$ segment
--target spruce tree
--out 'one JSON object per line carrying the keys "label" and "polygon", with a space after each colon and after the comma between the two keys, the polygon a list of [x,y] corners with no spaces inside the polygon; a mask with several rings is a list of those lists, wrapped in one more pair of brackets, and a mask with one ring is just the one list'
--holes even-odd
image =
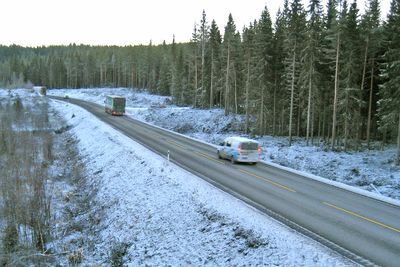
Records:
{"label": "spruce tree", "polygon": [[221,79],[221,48],[222,38],[219,30],[215,20],[212,20],[211,25],[209,36],[209,48],[207,51],[207,62],[210,68],[209,81],[209,107],[212,108],[216,104],[221,105],[222,96]]}
{"label": "spruce tree", "polygon": [[302,52],[302,57],[303,67],[300,76],[301,77],[300,84],[304,92],[307,92],[307,102],[306,135],[307,146],[313,135],[313,119],[314,115],[313,112],[317,103],[315,103],[317,98],[316,95],[321,92],[317,90],[320,86],[320,80],[321,78],[320,69],[322,49],[323,12],[320,0],[311,0],[307,12],[309,19],[307,23],[307,36],[304,49]]}
{"label": "spruce tree", "polygon": [[387,22],[384,26],[385,44],[386,51],[384,55],[384,63],[381,64],[381,77],[384,81],[379,90],[379,95],[381,99],[379,101],[379,109],[378,109],[380,121],[380,130],[383,132],[388,132],[395,136],[397,135],[397,147],[396,164],[400,165],[400,92],[399,88],[400,80],[400,6],[400,0],[392,0],[391,7]]}
{"label": "spruce tree", "polygon": [[[369,148],[370,141],[372,122],[375,111],[373,108],[373,103],[376,102],[376,93],[378,88],[375,86],[377,78],[378,67],[377,66],[378,61],[377,57],[382,45],[381,41],[382,37],[380,23],[380,11],[379,0],[369,0],[367,6],[366,12],[362,18],[361,25],[361,37],[365,44],[361,47],[363,55],[362,54],[363,62],[362,73],[360,86],[361,94],[361,98],[368,102],[367,124],[366,129],[366,139]],[[360,105],[360,118],[362,115],[362,108]],[[369,82],[367,79],[367,72],[369,72]],[[361,137],[361,129],[359,129],[359,134]],[[364,92],[366,92],[367,97],[364,96]]]}
{"label": "spruce tree", "polygon": [[343,19],[343,36],[342,40],[343,46],[343,59],[341,74],[341,81],[340,85],[341,89],[338,95],[338,109],[342,118],[343,123],[344,149],[347,150],[349,145],[349,137],[357,138],[357,129],[361,119],[358,112],[361,101],[359,89],[359,70],[361,65],[360,56],[361,54],[360,49],[361,45],[358,23],[358,10],[355,0],[351,5],[348,13],[345,0],[342,13]]}
{"label": "spruce tree", "polygon": [[274,51],[273,42],[274,38],[273,34],[272,23],[268,9],[265,7],[261,14],[261,17],[255,27],[254,62],[255,66],[253,83],[252,87],[256,89],[251,95],[252,99],[257,99],[260,101],[256,102],[258,122],[257,127],[257,132],[262,135],[265,134],[266,126],[273,124],[266,121],[275,116],[275,110],[276,96],[275,92],[276,88],[274,81],[273,64],[273,55]]}
{"label": "spruce tree", "polygon": [[234,52],[233,54],[234,48],[234,43],[235,39],[236,27],[231,14],[229,14],[228,19],[227,25],[225,27],[223,42],[223,50],[225,70],[224,73],[224,78],[225,82],[223,95],[224,99],[224,111],[225,115],[233,111],[232,98],[233,100],[232,93],[232,79],[233,74],[234,68],[233,70]]}
{"label": "spruce tree", "polygon": [[205,65],[206,47],[209,37],[209,27],[208,22],[206,16],[205,10],[203,10],[202,17],[200,24],[199,34],[200,40],[200,44],[201,64],[201,71],[200,75],[201,89],[201,94],[202,98],[201,101],[201,105],[203,106],[207,105],[205,103],[206,92],[207,90],[205,82]]}
{"label": "spruce tree", "polygon": [[254,28],[251,23],[249,27],[244,29],[243,34],[243,51],[245,55],[245,66],[244,70],[246,78],[245,87],[245,93],[244,97],[245,99],[244,103],[245,111],[245,132],[247,135],[249,128],[250,106],[250,99],[252,98],[251,93],[253,86],[252,81],[254,69],[254,62],[255,36],[255,32]]}
{"label": "spruce tree", "polygon": [[[302,51],[304,43],[304,31],[306,27],[306,23],[305,14],[303,7],[300,0],[292,0],[290,7],[290,11],[288,21],[288,32],[286,42],[286,49],[287,53],[285,73],[289,83],[288,85],[288,89],[290,92],[289,124],[289,146],[292,142],[292,138],[293,120],[295,109],[295,104],[299,107],[298,102],[298,89],[299,75],[300,53]],[[297,113],[301,111],[298,108]],[[297,121],[298,125],[299,125],[300,121]]]}
{"label": "spruce tree", "polygon": [[287,92],[286,88],[285,65],[285,58],[287,58],[287,52],[284,45],[286,40],[288,24],[287,19],[288,10],[287,1],[285,1],[285,10],[282,12],[278,11],[277,14],[274,29],[275,27],[275,33],[273,37],[272,52],[272,73],[274,86],[273,95],[273,109],[272,136],[277,134],[282,135],[286,134],[285,112],[287,108]]}

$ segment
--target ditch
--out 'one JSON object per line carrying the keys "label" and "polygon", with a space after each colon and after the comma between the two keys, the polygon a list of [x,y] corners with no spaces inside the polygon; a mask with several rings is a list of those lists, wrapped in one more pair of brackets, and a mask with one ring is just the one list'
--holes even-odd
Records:
{"label": "ditch", "polygon": [[48,102],[47,98],[31,95],[21,97],[9,90],[8,95],[0,95],[0,266],[47,266],[77,264],[81,262],[83,256],[80,247],[84,238],[83,229],[76,217],[89,210],[89,198],[83,194],[85,186],[84,165],[78,153],[76,140],[68,133],[69,128],[58,113],[52,110]]}

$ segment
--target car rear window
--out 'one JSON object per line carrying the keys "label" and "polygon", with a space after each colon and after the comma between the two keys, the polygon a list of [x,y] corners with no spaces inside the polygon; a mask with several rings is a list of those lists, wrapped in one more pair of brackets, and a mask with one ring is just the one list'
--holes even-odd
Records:
{"label": "car rear window", "polygon": [[241,144],[241,149],[246,150],[258,150],[258,143],[246,142],[242,143]]}

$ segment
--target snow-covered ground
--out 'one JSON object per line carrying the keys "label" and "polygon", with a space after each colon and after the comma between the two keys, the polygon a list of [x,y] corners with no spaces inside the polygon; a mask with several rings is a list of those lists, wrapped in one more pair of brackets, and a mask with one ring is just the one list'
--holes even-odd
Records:
{"label": "snow-covered ground", "polygon": [[88,182],[97,192],[92,202],[97,204],[84,218],[91,218],[94,235],[90,236],[88,244],[83,244],[85,258],[84,263],[89,264],[101,263],[106,265],[116,255],[123,255],[124,263],[130,266],[185,266],[189,265],[228,266],[348,266],[353,264],[325,247],[297,233],[193,175],[170,163],[166,159],[151,152],[97,119],[79,107],[52,100],[52,106],[63,115],[71,129],[72,134],[79,140],[78,146],[85,162]]}
{"label": "snow-covered ground", "polygon": [[[74,188],[67,184],[63,187],[58,188],[58,196],[53,199],[59,203],[52,203],[59,213],[56,218],[69,217],[74,221],[59,221],[56,226],[62,233],[50,245],[51,251],[57,255],[61,265],[66,265],[74,259],[82,260],[84,266],[123,264],[129,266],[186,266],[190,265],[229,266],[351,266],[355,264],[323,246],[268,217],[251,207],[171,163],[164,158],[151,152],[77,106],[49,99],[51,105],[50,116],[63,116],[65,121],[60,123],[60,132],[69,132],[65,140],[67,148],[73,145],[78,147],[81,160],[75,164],[85,172],[84,185]],[[73,199],[77,196],[83,199],[85,208],[73,207]],[[17,90],[11,93],[28,99],[32,96],[29,91]],[[75,166],[67,167],[73,180]],[[0,90],[0,100],[8,94],[5,90]],[[143,94],[152,103],[153,97]],[[70,152],[66,153],[65,158],[70,157]]]}
{"label": "snow-covered ground", "polygon": [[[316,146],[307,146],[304,139],[295,139],[294,144],[289,148],[287,138],[265,136],[256,138],[263,145],[263,160],[319,176],[389,197],[395,199],[400,199],[400,167],[395,165],[393,160],[396,152],[394,146],[388,146],[383,150],[375,149],[358,152],[332,152],[323,144]],[[99,89],[78,89],[50,90],[49,94],[63,96],[67,95],[71,97],[88,100],[99,104],[103,104],[106,94],[118,94],[127,97],[127,114],[133,118],[148,122],[210,143],[217,144],[227,136],[238,135],[243,121],[243,117],[230,115],[225,117],[221,109],[204,110],[185,107],[178,107],[170,104],[171,100],[167,97],[151,95],[145,92],[122,88],[103,88]]]}

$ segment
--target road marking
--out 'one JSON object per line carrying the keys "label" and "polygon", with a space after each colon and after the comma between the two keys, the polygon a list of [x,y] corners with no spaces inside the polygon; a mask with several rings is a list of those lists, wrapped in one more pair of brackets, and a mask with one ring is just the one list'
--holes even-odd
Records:
{"label": "road marking", "polygon": [[241,172],[255,177],[263,180],[268,182],[269,183],[286,190],[291,192],[295,193],[296,191],[288,187],[281,184],[275,182],[267,178],[259,176],[253,173],[246,171],[242,169],[239,169]]}
{"label": "road marking", "polygon": [[171,140],[167,140],[167,142],[176,146],[183,149],[187,149],[185,147],[176,142]]}
{"label": "road marking", "polygon": [[323,204],[333,208],[335,209],[346,213],[362,219],[380,226],[391,230],[396,232],[400,233],[400,229],[395,228],[380,222],[366,217],[351,211],[345,209],[334,205],[327,202],[322,202]]}
{"label": "road marking", "polygon": [[223,164],[224,166],[224,163],[220,161],[205,154],[200,152],[194,152],[197,154],[208,159],[216,162],[220,164]]}

